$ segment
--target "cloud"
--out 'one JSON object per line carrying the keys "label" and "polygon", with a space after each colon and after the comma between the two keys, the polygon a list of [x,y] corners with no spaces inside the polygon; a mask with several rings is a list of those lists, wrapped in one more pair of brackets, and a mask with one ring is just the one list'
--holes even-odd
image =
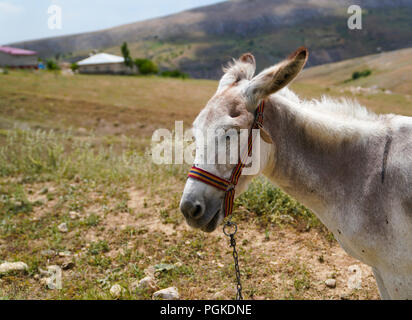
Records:
{"label": "cloud", "polygon": [[12,4],[4,1],[0,1],[0,14],[10,15],[11,14],[17,14],[21,13],[24,9],[23,7],[15,5]]}

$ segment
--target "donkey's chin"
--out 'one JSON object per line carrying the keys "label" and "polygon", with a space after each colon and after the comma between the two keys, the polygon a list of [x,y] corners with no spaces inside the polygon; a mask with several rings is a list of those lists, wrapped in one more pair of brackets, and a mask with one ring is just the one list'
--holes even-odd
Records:
{"label": "donkey's chin", "polygon": [[221,222],[223,219],[222,215],[221,214],[221,210],[218,210],[211,220],[206,225],[201,227],[200,229],[205,232],[210,233],[214,231]]}

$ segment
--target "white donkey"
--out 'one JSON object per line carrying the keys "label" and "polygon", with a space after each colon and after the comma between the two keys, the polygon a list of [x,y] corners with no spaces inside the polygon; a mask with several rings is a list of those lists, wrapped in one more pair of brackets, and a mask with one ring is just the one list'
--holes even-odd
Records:
{"label": "white donkey", "polygon": [[[285,87],[297,76],[307,62],[308,52],[305,48],[300,48],[286,60],[263,71],[254,78],[255,60],[251,54],[245,54],[226,69],[215,94],[196,118],[193,125],[197,132],[206,132],[208,128],[239,129],[250,128],[254,119],[254,113],[260,101],[265,100],[264,125],[261,131],[260,172],[266,176],[276,185],[312,210],[334,235],[337,240],[347,253],[372,267],[382,299],[403,299],[412,298],[412,118],[394,115],[376,115],[355,103],[344,100],[336,101],[325,97],[320,100],[303,101]],[[190,226],[211,232],[223,221],[223,202],[224,192],[197,180],[188,178],[180,204],[181,210]],[[228,180],[235,165],[215,165],[198,163],[194,165],[220,177]],[[236,189],[236,196],[245,190],[253,176],[241,176]]]}

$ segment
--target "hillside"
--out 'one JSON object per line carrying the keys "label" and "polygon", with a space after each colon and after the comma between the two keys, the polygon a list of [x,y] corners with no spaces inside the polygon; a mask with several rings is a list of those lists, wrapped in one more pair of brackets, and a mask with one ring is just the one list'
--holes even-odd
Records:
{"label": "hillside", "polygon": [[[197,78],[218,78],[221,73],[221,66],[229,57],[237,56],[246,51],[251,51],[256,55],[259,69],[282,58],[297,47],[303,45],[307,46],[311,51],[310,66],[333,62],[374,53],[378,50],[388,51],[412,46],[412,0],[369,0],[365,1],[341,0],[330,1],[322,0],[236,0],[232,0],[164,17],[130,24],[95,32],[11,44],[14,46],[36,50],[44,57],[58,56],[71,61],[88,54],[93,49],[102,50],[120,55],[119,47],[123,41],[128,41],[133,57],[145,57],[153,59],[163,68],[179,68]],[[347,7],[353,4],[360,4],[363,9],[363,30],[351,30],[347,29]]]}
{"label": "hillside", "polygon": [[[374,88],[384,90],[400,94],[412,95],[412,48],[405,49],[377,54],[314,67],[305,70],[300,77],[300,81],[309,84],[314,84],[321,85],[325,87],[333,86],[345,89],[355,86],[359,86],[367,88]],[[372,73],[370,76],[353,81],[348,81],[351,77],[352,73],[356,71],[360,71],[370,69]]]}

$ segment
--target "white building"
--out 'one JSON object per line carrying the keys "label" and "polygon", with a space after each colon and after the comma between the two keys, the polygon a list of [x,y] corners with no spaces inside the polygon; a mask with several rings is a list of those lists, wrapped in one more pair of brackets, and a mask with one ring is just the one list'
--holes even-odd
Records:
{"label": "white building", "polygon": [[37,68],[38,64],[38,57],[37,52],[33,51],[16,48],[4,46],[0,46],[0,67],[21,68]]}
{"label": "white building", "polygon": [[130,68],[125,65],[123,57],[113,55],[105,53],[99,53],[77,62],[79,72],[86,74],[132,74],[136,73],[136,67]]}

